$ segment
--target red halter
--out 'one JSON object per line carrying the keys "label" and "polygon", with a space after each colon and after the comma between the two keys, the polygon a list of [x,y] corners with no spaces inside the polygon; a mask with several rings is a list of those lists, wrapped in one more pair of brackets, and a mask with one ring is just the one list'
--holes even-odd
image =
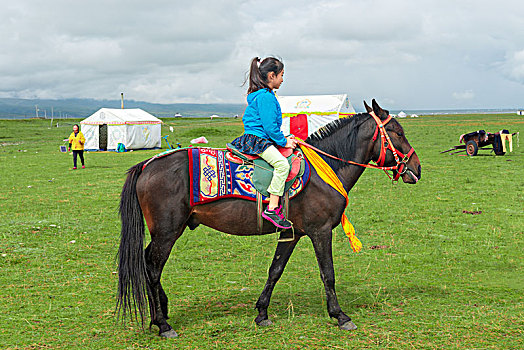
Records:
{"label": "red halter", "polygon": [[[388,134],[385,129],[385,125],[393,118],[390,114],[386,120],[382,121],[376,116],[374,112],[368,113],[371,115],[377,124],[377,128],[373,137],[373,141],[375,141],[380,131],[381,145],[380,154],[378,159],[376,163],[379,167],[383,167],[386,157],[386,153],[388,149],[393,153],[396,162],[396,166],[394,168],[397,172],[392,181],[398,181],[399,177],[405,174],[408,169],[407,167],[407,163],[415,151],[413,147],[409,150],[407,154],[404,154],[395,148]],[[390,178],[392,177],[387,173],[386,169],[383,169]],[[400,160],[398,159],[403,158]]]}
{"label": "red halter", "polygon": [[[391,114],[385,121],[381,121],[373,112],[368,113],[371,115],[377,124],[377,127],[372,141],[376,141],[379,132],[381,137],[381,145],[380,154],[376,165],[370,164],[363,164],[339,158],[329,154],[313,146],[308,144],[301,140],[297,139],[298,144],[308,147],[325,156],[350,164],[364,167],[384,170],[385,173],[394,181],[398,181],[399,177],[407,172],[407,163],[412,155],[415,151],[412,146],[406,155],[396,149],[390,139],[390,138],[385,129],[385,126],[392,118]],[[388,149],[392,151],[397,165],[388,167],[383,166],[386,158],[386,153]],[[396,174],[393,178],[387,171],[390,170],[396,170]]]}

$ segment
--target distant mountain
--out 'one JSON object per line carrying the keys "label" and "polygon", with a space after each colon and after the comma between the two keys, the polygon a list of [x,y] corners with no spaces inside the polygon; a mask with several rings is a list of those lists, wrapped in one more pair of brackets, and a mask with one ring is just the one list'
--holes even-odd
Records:
{"label": "distant mountain", "polygon": [[[121,108],[121,100],[70,99],[62,99],[58,100],[46,99],[30,99],[0,98],[0,118],[32,118],[37,116],[36,110],[38,107],[38,116],[41,117],[47,116],[49,119],[52,115],[56,118],[85,118],[101,108]],[[209,116],[215,114],[222,116],[227,116],[242,115],[246,106],[239,104],[191,104],[187,103],[165,104],[160,104],[129,100],[124,100],[124,108],[140,108],[158,117],[172,117],[178,113],[185,117],[190,116]]]}

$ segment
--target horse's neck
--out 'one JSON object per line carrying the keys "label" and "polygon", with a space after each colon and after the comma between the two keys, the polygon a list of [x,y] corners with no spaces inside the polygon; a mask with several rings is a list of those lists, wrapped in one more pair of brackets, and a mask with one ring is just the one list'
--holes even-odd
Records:
{"label": "horse's neck", "polygon": [[[348,133],[348,137],[343,141],[347,141],[347,145],[354,145],[353,149],[344,149],[342,144],[338,142],[333,142],[333,137],[338,137],[334,135],[328,136],[321,140],[311,140],[310,142],[316,147],[336,157],[346,160],[348,160],[362,164],[367,164],[370,160],[367,154],[368,153],[365,146],[356,142],[357,132],[350,130]],[[323,156],[323,157],[332,168],[341,181],[345,189],[349,192],[356,183],[365,169],[363,166],[352,165]]]}
{"label": "horse's neck", "polygon": [[341,181],[346,191],[349,192],[356,183],[366,168],[359,166],[347,166],[339,169],[337,175]]}

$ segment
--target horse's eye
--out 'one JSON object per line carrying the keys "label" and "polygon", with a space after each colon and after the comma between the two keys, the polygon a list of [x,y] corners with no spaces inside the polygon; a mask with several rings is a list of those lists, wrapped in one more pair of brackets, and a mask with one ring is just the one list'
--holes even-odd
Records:
{"label": "horse's eye", "polygon": [[401,132],[396,132],[396,134],[400,137],[404,136],[403,135],[403,133]]}

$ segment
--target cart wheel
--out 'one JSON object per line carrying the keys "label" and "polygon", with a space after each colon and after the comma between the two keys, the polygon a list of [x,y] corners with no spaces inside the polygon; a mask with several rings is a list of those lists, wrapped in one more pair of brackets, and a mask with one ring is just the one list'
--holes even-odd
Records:
{"label": "cart wheel", "polygon": [[476,142],[474,141],[468,141],[466,145],[466,152],[469,156],[473,156],[477,155],[478,151],[478,146]]}

